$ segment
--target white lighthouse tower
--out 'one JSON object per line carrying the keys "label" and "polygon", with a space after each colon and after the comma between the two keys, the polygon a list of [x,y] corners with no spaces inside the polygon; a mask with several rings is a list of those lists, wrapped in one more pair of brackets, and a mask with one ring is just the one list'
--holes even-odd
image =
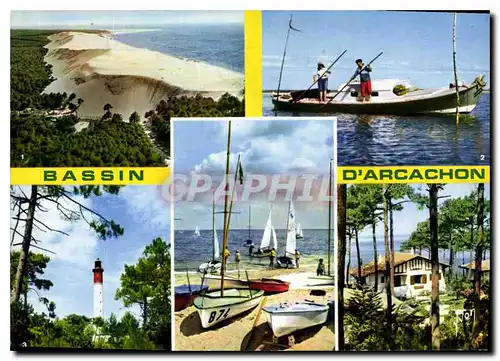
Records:
{"label": "white lighthouse tower", "polygon": [[104,269],[102,268],[101,261],[97,257],[93,271],[93,278],[94,298],[93,302],[94,306],[94,318],[100,317],[104,319],[103,296],[103,273]]}

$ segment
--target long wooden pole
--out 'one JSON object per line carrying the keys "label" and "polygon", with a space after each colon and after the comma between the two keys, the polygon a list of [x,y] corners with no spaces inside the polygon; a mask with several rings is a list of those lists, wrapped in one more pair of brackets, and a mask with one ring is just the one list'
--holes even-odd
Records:
{"label": "long wooden pole", "polygon": [[456,99],[456,124],[460,123],[459,122],[459,111],[460,103],[457,71],[456,56],[456,21],[457,15],[458,14],[454,13],[453,28],[453,57],[454,77],[455,81]]}
{"label": "long wooden pole", "polygon": [[221,270],[221,297],[223,297],[224,291],[224,278],[226,263],[226,256],[225,251],[227,247],[227,220],[228,216],[227,209],[229,196],[228,193],[228,188],[229,184],[228,180],[229,176],[230,158],[230,150],[231,128],[231,121],[229,121],[228,130],[227,152],[226,157],[226,161],[225,180],[226,184],[225,189],[226,191],[224,205],[224,221],[223,238],[222,261],[223,262]]}
{"label": "long wooden pole", "polygon": [[[212,243],[215,239],[215,195],[214,197],[215,191],[213,194],[213,200],[212,217],[212,232],[213,230],[212,239]],[[213,247],[213,258],[211,259],[215,260],[217,255],[215,253],[215,247]]]}
{"label": "long wooden pole", "polygon": [[282,60],[279,78],[277,90],[277,99],[279,99],[279,94],[281,82],[284,63],[286,55],[288,41],[291,28],[292,14],[290,17],[288,29],[286,39],[284,51],[283,55]]}
{"label": "long wooden pole", "polygon": [[331,223],[332,213],[331,215],[332,209],[332,180],[331,182],[332,176],[332,166],[333,160],[330,160],[330,166],[329,164],[330,169],[329,176],[329,203],[328,210],[329,208],[328,215],[328,263],[327,272],[330,277],[331,274],[331,268],[330,270],[331,264]]}
{"label": "long wooden pole", "polygon": [[[289,204],[287,216],[287,220],[286,235],[286,241],[288,238],[289,223],[290,213],[291,205],[291,201],[290,199]],[[285,244],[285,250],[284,255],[286,258],[287,254],[286,246]],[[293,198],[293,195],[292,196]]]}

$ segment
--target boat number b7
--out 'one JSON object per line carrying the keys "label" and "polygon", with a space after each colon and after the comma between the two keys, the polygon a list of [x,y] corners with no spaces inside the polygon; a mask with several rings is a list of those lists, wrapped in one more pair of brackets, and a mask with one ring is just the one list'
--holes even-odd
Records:
{"label": "boat number b7", "polygon": [[230,308],[226,309],[221,309],[218,311],[213,311],[210,313],[209,322],[210,323],[220,320],[222,318],[226,318],[228,315],[230,311]]}

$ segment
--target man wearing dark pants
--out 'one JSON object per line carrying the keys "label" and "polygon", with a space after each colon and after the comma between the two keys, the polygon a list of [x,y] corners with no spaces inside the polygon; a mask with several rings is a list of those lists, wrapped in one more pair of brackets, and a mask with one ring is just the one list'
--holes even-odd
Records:
{"label": "man wearing dark pants", "polygon": [[372,70],[370,65],[365,67],[362,59],[357,59],[356,62],[357,66],[358,66],[353,76],[353,79],[359,75],[360,79],[360,89],[361,97],[357,99],[360,101],[365,101],[363,100],[369,101],[371,96],[372,90],[370,74]]}

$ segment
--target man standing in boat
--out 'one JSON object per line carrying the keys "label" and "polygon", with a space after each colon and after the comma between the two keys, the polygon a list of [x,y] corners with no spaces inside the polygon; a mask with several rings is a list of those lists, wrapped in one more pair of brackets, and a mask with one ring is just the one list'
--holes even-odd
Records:
{"label": "man standing in boat", "polygon": [[363,100],[369,101],[371,96],[372,90],[370,72],[372,72],[371,65],[365,67],[362,59],[356,59],[356,63],[358,67],[355,72],[352,78],[355,79],[359,74],[360,78],[360,87],[361,97],[357,99],[360,101],[365,101]]}
{"label": "man standing in boat", "polygon": [[326,102],[326,97],[328,85],[328,74],[331,74],[331,72],[326,70],[325,65],[321,62],[319,62],[317,66],[317,72],[314,76],[313,78],[313,82],[317,81],[319,93],[319,101],[322,102]]}

